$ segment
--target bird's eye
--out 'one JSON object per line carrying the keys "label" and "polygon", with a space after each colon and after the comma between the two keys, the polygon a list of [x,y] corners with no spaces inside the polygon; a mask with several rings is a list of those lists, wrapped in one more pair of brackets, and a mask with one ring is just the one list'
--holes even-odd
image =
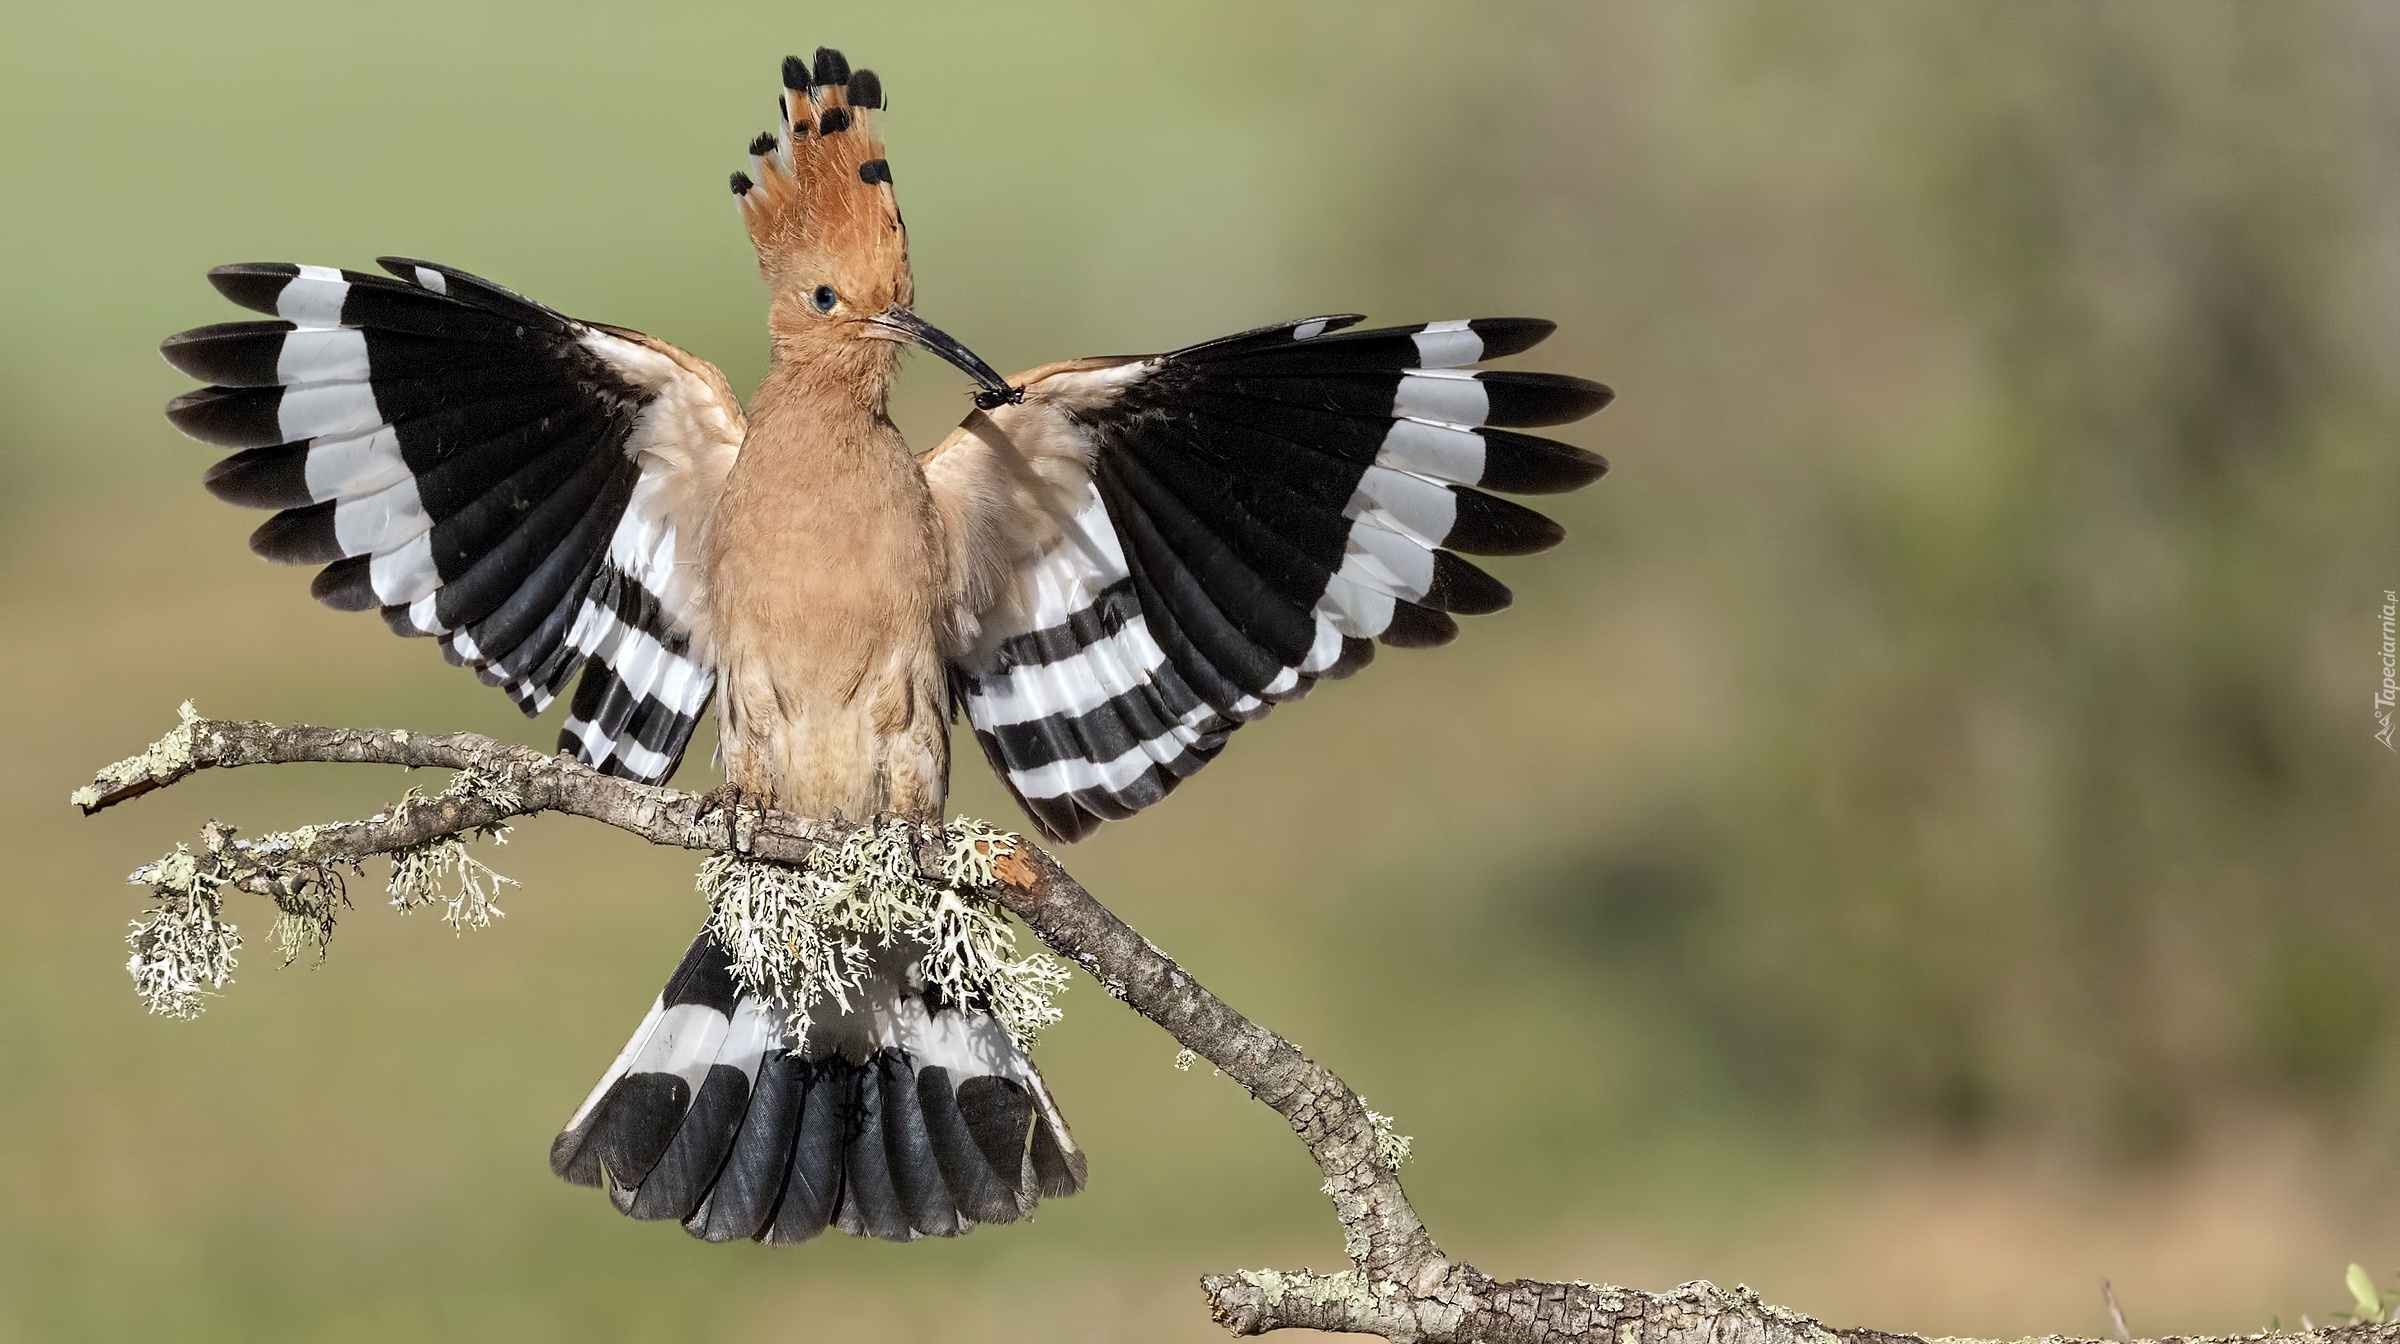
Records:
{"label": "bird's eye", "polygon": [[815,289],[811,299],[819,312],[832,312],[838,301],[838,297],[833,287],[821,285]]}

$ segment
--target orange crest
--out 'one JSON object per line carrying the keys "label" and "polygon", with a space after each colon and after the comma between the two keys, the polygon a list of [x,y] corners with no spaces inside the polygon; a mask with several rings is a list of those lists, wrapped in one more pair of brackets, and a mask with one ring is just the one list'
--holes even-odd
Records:
{"label": "orange crest", "polygon": [[820,47],[812,67],[797,57],[785,58],[778,128],[752,142],[752,172],[734,174],[732,181],[773,303],[802,302],[820,285],[831,285],[847,302],[869,312],[908,304],[912,298],[905,232],[882,145],[875,132],[874,112],[882,106],[880,82],[871,70],[851,71],[841,52]]}

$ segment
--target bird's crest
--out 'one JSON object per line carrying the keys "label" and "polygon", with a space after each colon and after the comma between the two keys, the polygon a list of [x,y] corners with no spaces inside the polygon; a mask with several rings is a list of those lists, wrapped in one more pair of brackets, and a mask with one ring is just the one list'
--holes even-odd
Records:
{"label": "bird's crest", "polygon": [[883,102],[879,78],[870,70],[852,71],[839,50],[818,48],[812,65],[795,56],[784,58],[782,91],[777,96],[778,126],[752,141],[750,172],[733,174],[732,183],[769,289],[779,300],[830,280],[850,294],[905,305],[911,300],[905,232],[875,121]]}

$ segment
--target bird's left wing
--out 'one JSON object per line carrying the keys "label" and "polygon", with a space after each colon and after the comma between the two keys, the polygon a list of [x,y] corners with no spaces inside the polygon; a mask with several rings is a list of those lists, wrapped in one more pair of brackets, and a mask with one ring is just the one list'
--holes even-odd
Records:
{"label": "bird's left wing", "polygon": [[1509,603],[1508,589],[1460,557],[1540,551],[1561,539],[1555,522],[1492,494],[1566,491],[1596,480],[1607,464],[1583,449],[1505,429],[1581,419],[1611,399],[1608,388],[1575,377],[1463,368],[1529,348],[1554,328],[1534,319],[1482,319],[1350,332],[1356,316],[1286,323],[1158,356],[1071,361],[1021,376],[1022,402],[976,413],[923,461],[950,548],[947,645],[959,698],[987,754],[1030,815],[1054,838],[1073,839],[1154,803],[1213,758],[1236,726],[1366,664],[1377,642],[1407,648],[1445,643],[1458,632],[1452,615],[1495,611]]}
{"label": "bird's left wing", "polygon": [[235,504],[279,510],[253,535],[251,548],[272,561],[323,565],[312,590],[340,610],[378,609],[397,634],[438,637],[446,656],[506,691],[527,715],[544,710],[579,670],[583,673],[559,745],[603,771],[654,782],[671,775],[715,686],[703,628],[697,536],[740,446],[745,426],[738,402],[714,366],[636,332],[573,320],[475,276],[430,263],[384,259],[394,278],[282,262],[218,267],[209,278],[228,299],[277,319],[219,324],[170,337],[161,350],[178,369],[215,385],[176,397],[167,414],[189,436],[238,451],[208,471],[210,491]]}

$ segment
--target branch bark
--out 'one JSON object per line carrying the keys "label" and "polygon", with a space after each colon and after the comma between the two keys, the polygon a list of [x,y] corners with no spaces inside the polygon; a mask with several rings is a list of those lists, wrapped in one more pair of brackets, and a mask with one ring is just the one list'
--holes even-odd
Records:
{"label": "branch bark", "polygon": [[[1351,1267],[1336,1273],[1261,1270],[1206,1276],[1201,1280],[1213,1318],[1238,1336],[1298,1327],[1376,1335],[1400,1344],[1543,1344],[1582,1340],[1648,1344],[1927,1344],[1917,1335],[1832,1326],[1762,1301],[1752,1292],[1694,1281],[1665,1294],[1575,1282],[1501,1281],[1446,1257],[1415,1214],[1393,1170],[1381,1159],[1377,1127],[1357,1095],[1335,1074],[1223,1002],[1091,895],[1046,850],[1022,841],[994,865],[996,881],[982,893],[1015,914],[1049,947],[1083,967],[1100,984],[1283,1117],[1320,1166]],[[360,821],[317,826],[260,842],[238,842],[214,823],[202,862],[217,862],[236,884],[261,861],[351,864],[548,811],[595,820],[660,845],[806,865],[820,846],[838,843],[851,827],[772,811],[722,810],[710,796],[606,777],[571,759],[471,733],[426,734],[198,718],[186,706],[182,722],[147,752],[104,769],[71,800],[88,816],[205,770],[266,764],[355,763],[471,771],[492,788],[457,790]],[[2400,1324],[2363,1323],[2279,1336],[2325,1344],[2400,1344]],[[938,875],[930,845],[919,858],[928,876]],[[2191,1343],[2266,1339],[2254,1334]]]}

